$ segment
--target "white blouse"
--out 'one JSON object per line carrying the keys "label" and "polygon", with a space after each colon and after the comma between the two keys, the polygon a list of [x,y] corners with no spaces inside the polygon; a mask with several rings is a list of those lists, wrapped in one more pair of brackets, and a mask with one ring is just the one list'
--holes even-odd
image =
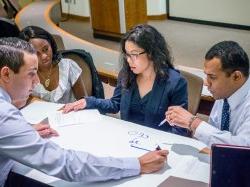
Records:
{"label": "white blouse", "polygon": [[72,88],[78,79],[81,74],[82,70],[81,69],[77,64],[76,62],[70,59],[62,58],[58,64],[59,68],[59,83],[57,88],[51,91],[46,90],[44,86],[40,83],[34,88],[32,95],[40,98],[46,101],[58,103],[65,103],[74,102],[76,99],[73,93],[73,92]]}

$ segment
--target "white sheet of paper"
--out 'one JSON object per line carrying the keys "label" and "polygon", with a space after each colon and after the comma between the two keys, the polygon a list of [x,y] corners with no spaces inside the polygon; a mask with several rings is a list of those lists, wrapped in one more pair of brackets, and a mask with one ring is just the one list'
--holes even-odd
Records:
{"label": "white sheet of paper", "polygon": [[44,119],[48,117],[50,113],[56,112],[58,110],[64,106],[64,104],[60,104],[47,102],[36,101],[23,108],[21,111],[22,114],[27,121],[32,124],[36,124],[40,122]]}
{"label": "white sheet of paper", "polygon": [[60,111],[55,112],[57,113],[52,113],[48,118],[50,126],[51,125],[54,127],[61,127],[70,125],[74,125],[90,123],[96,122],[100,120],[101,116],[98,110],[94,109],[85,110],[87,109],[83,110],[82,110],[74,112],[75,111],[68,113],[64,114]]}

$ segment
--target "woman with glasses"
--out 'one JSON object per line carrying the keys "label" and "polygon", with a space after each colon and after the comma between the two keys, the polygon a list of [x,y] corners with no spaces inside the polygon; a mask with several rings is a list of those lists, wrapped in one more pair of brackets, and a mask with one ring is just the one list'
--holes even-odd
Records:
{"label": "woman with glasses", "polygon": [[25,40],[32,44],[37,51],[38,61],[38,74],[40,82],[33,91],[32,96],[35,96],[47,101],[59,103],[66,103],[73,102],[85,96],[85,90],[82,78],[81,77],[82,70],[76,63],[70,59],[66,59],[61,57],[60,53],[58,53],[56,43],[51,34],[39,27],[33,26],[28,26],[22,30],[20,34],[20,38]]}
{"label": "woman with glasses", "polygon": [[175,126],[171,126],[167,123],[163,125],[159,125],[161,121],[165,119],[165,113],[168,109],[169,106],[181,105],[186,109],[188,105],[187,88],[187,81],[180,75],[179,71],[175,70],[171,62],[170,52],[163,36],[153,27],[149,25],[138,25],[124,35],[121,41],[122,58],[123,67],[118,76],[118,82],[113,95],[112,99],[100,99],[93,97],[87,97],[76,102],[65,105],[64,110],[65,113],[73,110],[85,109],[83,108],[91,109],[96,108],[103,113],[116,113],[120,111],[121,119],[157,129],[182,135],[188,135],[187,130]]}

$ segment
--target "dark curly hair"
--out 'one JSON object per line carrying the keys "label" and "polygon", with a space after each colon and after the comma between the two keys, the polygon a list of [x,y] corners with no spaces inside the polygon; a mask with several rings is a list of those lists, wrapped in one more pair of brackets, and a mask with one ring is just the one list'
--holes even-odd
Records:
{"label": "dark curly hair", "polygon": [[57,45],[53,37],[50,33],[43,29],[39,27],[35,26],[28,26],[21,30],[19,37],[20,38],[24,40],[29,42],[31,40],[29,39],[36,38],[44,39],[50,44],[52,51],[52,63],[54,64],[58,63],[61,59],[62,57],[60,53],[59,53],[57,49]]}
{"label": "dark curly hair", "polygon": [[172,59],[169,48],[163,36],[153,27],[149,25],[145,24],[141,24],[134,27],[129,31],[125,34],[121,40],[121,48],[122,54],[121,59],[123,66],[121,73],[123,73],[120,75],[124,78],[123,87],[128,88],[134,80],[136,75],[133,73],[129,67],[127,60],[124,54],[126,54],[125,45],[126,41],[131,41],[144,50],[153,62],[154,69],[156,73],[156,75],[161,77],[163,78],[168,76],[166,69],[170,68],[174,68],[172,63]]}

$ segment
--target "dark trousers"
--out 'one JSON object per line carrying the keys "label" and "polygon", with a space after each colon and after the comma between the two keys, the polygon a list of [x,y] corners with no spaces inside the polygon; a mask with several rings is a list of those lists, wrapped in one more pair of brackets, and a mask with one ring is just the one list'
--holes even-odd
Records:
{"label": "dark trousers", "polygon": [[3,187],[51,187],[51,186],[40,182],[30,178],[24,176],[13,172],[10,172],[7,179],[5,183],[5,186]]}

